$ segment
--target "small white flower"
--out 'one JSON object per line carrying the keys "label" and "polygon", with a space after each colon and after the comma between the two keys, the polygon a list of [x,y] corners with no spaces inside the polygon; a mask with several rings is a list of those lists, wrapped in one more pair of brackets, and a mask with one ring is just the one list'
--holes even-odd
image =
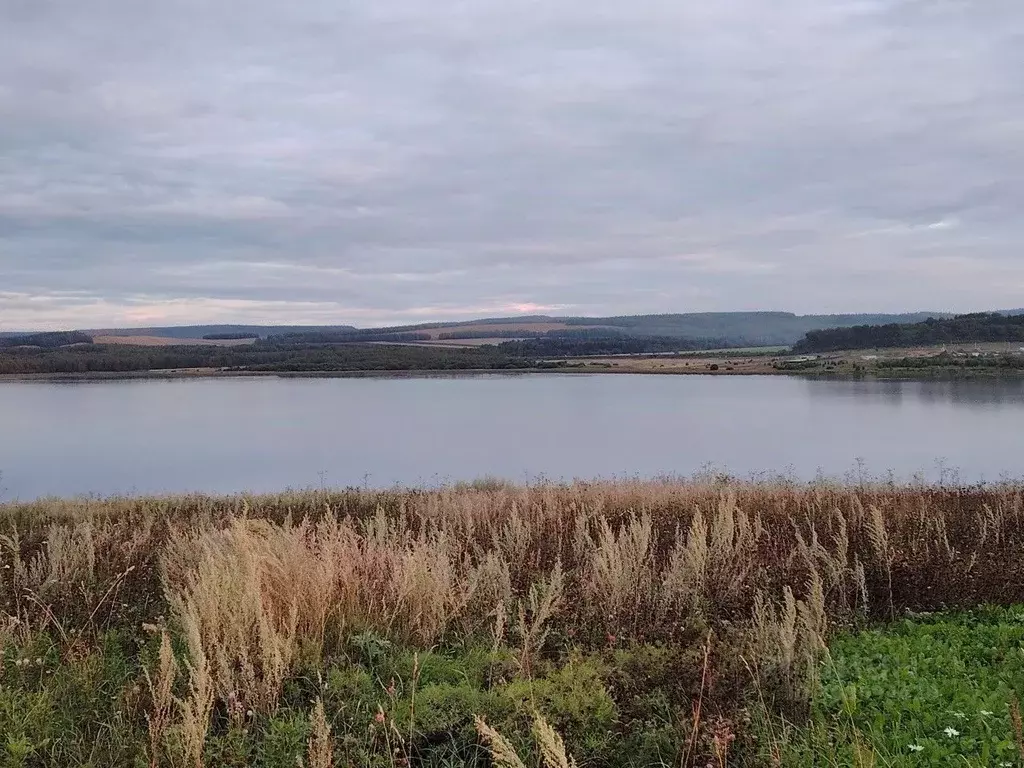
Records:
{"label": "small white flower", "polygon": [[1003,761],[996,764],[1001,768],[1012,768],[1013,764],[1011,762]]}
{"label": "small white flower", "polygon": [[989,716],[993,715],[993,711],[984,710],[980,710],[980,714],[983,716]]}
{"label": "small white flower", "polygon": [[908,749],[912,752],[920,752],[924,750],[924,746],[917,744],[909,744]]}
{"label": "small white flower", "polygon": [[953,716],[961,720],[966,719],[966,714],[962,712],[958,711],[953,713]]}
{"label": "small white flower", "polygon": [[960,735],[959,731],[951,727],[947,727],[943,730],[946,736],[952,738]]}

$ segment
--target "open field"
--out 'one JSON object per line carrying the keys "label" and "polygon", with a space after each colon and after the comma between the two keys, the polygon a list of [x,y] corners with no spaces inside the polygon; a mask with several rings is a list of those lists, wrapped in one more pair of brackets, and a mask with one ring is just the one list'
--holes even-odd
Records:
{"label": "open field", "polygon": [[[440,334],[456,332],[506,332],[525,331],[541,333],[556,330],[567,330],[580,327],[569,325],[563,322],[553,321],[535,322],[481,323],[472,323],[460,324],[456,326],[442,325],[431,327],[417,327],[417,332],[428,333],[436,340]],[[603,328],[607,326],[592,326],[588,325],[583,327]]]}
{"label": "open field", "polygon": [[489,338],[467,339],[446,339],[419,343],[424,346],[439,346],[462,347],[469,347],[487,345],[496,345],[511,341],[513,339],[502,337],[487,337]]}
{"label": "open field", "polygon": [[574,358],[569,362],[581,362],[598,371],[602,369],[607,372],[626,373],[703,374],[725,375],[730,374],[772,374],[780,372],[773,368],[773,364],[784,358],[775,357],[738,355],[732,358],[717,354],[713,355],[694,353],[676,356],[613,356],[578,359]]}
{"label": "open field", "polygon": [[141,335],[136,336],[123,334],[118,335],[94,336],[93,340],[95,344],[106,345],[162,346],[244,346],[254,344],[256,339],[196,339]]}
{"label": "open field", "polygon": [[[1020,764],[1013,718],[1024,610],[977,611],[978,606],[1024,604],[1024,486],[959,487],[751,483],[710,476],[697,482],[631,482],[515,487],[492,481],[434,491],[311,491],[259,497],[53,500],[0,506],[0,734],[2,764],[33,766],[569,766],[606,766],[947,765]],[[901,622],[907,613],[960,608],[973,613]],[[919,674],[907,683],[882,663],[889,653]],[[881,729],[878,717],[898,717],[898,723]],[[925,710],[902,707],[916,694]]]}
{"label": "open field", "polygon": [[495,345],[507,342],[513,339],[501,337],[491,338],[451,339],[424,341],[376,341],[368,343],[378,345],[409,346],[414,347],[457,348],[469,348],[487,345]]}

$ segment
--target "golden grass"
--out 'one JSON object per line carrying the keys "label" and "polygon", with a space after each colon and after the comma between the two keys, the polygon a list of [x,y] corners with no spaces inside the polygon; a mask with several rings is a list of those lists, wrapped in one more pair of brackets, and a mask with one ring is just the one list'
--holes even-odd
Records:
{"label": "golden grass", "polygon": [[333,758],[334,749],[332,736],[322,700],[318,698],[313,706],[310,718],[310,734],[308,740],[308,747],[307,756],[309,768],[332,768],[334,763]]}
{"label": "golden grass", "polygon": [[[899,610],[1024,601],[1024,488],[1012,485],[977,488],[734,482],[722,477],[701,482],[627,482],[515,487],[494,483],[437,490],[312,492],[273,496],[49,501],[0,506],[0,643],[14,631],[56,631],[66,640],[116,625],[154,622],[163,634],[159,656],[146,681],[150,697],[150,754],[155,762],[162,745],[183,765],[200,765],[214,708],[241,724],[249,712],[272,714],[298,659],[337,652],[352,635],[368,630],[422,649],[468,636],[517,649],[522,674],[527,676],[554,636],[594,649],[610,642],[701,642],[707,634],[705,665],[715,636],[728,634],[732,650],[771,696],[796,703],[805,698],[831,625],[863,616],[886,617]],[[330,728],[314,703],[308,757],[310,765],[330,765]],[[548,765],[566,764],[556,735],[538,727]],[[499,763],[514,765],[517,758],[478,722]],[[163,625],[180,640],[177,657]]]}

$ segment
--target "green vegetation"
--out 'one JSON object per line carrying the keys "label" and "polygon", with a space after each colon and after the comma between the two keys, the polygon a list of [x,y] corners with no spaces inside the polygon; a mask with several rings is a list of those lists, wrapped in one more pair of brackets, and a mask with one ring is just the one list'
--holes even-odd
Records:
{"label": "green vegetation", "polygon": [[635,337],[610,334],[606,332],[599,334],[592,333],[581,335],[563,331],[550,333],[542,337],[501,343],[498,348],[501,352],[518,357],[567,357],[613,355],[659,354],[706,349],[720,349],[727,343],[720,339],[690,339],[663,336]]}
{"label": "green vegetation", "polygon": [[[640,337],[660,336],[696,340],[721,339],[723,347],[791,345],[810,330],[868,324],[897,323],[915,323],[931,317],[950,317],[941,313],[916,313],[892,315],[859,314],[853,315],[811,315],[801,316],[783,312],[724,312],[601,317],[558,318],[546,316],[522,316],[360,329],[350,326],[295,326],[205,325],[106,330],[86,333],[120,336],[152,336],[182,340],[212,338],[263,338],[286,335],[297,338],[307,334],[331,334],[355,337],[379,336],[383,337],[443,329],[441,338],[456,339],[489,338],[519,338],[547,335],[548,331],[531,329],[531,325],[565,323],[578,333],[595,333],[603,337],[614,335]],[[519,329],[499,328],[489,332],[486,326],[516,325]]]}
{"label": "green vegetation", "polygon": [[953,372],[980,372],[987,371],[994,372],[1005,371],[1009,372],[1024,370],[1024,355],[998,354],[980,354],[976,357],[963,353],[956,354],[945,352],[939,354],[925,357],[890,359],[876,361],[876,366],[880,371],[905,370],[926,372],[935,370]]}
{"label": "green vegetation", "polygon": [[404,333],[382,332],[370,328],[369,330],[335,331],[326,330],[280,333],[271,334],[264,343],[278,346],[304,344],[332,344],[386,342],[411,342],[428,341],[433,337],[428,333]]}
{"label": "green vegetation", "polygon": [[0,336],[0,350],[7,348],[32,347],[43,349],[55,349],[63,346],[79,344],[92,344],[93,338],[85,333],[74,331],[65,332],[48,332],[31,334]]}
{"label": "green vegetation", "polygon": [[[568,328],[550,328],[551,317],[519,318],[516,328],[486,328],[514,322],[506,317],[477,322],[481,327],[460,330],[460,324],[437,324],[360,330],[347,327],[284,327],[273,329],[233,326],[147,330],[176,331],[181,339],[212,327],[239,330],[216,330],[202,335],[205,339],[254,340],[248,345],[135,346],[130,344],[96,344],[80,331],[0,337],[0,375],[118,373],[196,369],[239,373],[288,372],[430,371],[597,368],[601,365],[579,365],[566,361],[581,357],[676,355],[699,352],[730,357],[740,354],[752,357],[779,351],[779,346],[752,347],[748,344],[771,344],[798,328],[806,335],[793,351],[818,353],[859,346],[914,346],[936,342],[1018,340],[1024,345],[1024,315],[981,314],[926,320],[922,322],[803,331],[809,323],[847,322],[872,316],[798,316],[785,313],[708,313],[704,314],[565,319]],[[983,375],[1024,371],[1024,356],[1014,353],[979,353],[978,357],[956,351],[945,354],[866,362],[825,358],[771,361],[755,372],[842,376],[878,375],[883,376]],[[422,344],[435,338],[442,340],[494,338],[497,343],[461,348]],[[671,372],[695,373],[677,366]],[[755,326],[761,330],[746,336]]]}
{"label": "green vegetation", "polygon": [[55,349],[13,348],[0,352],[0,374],[37,374],[152,371],[196,368],[259,372],[286,372],[464,370],[481,369],[504,370],[529,367],[530,361],[505,355],[491,347],[482,349],[451,349],[393,345],[284,343],[271,339],[244,346],[162,346],[98,345]]}
{"label": "green vegetation", "polygon": [[1024,615],[1016,608],[921,618],[908,612],[1024,603],[1024,487],[742,484],[721,476],[698,482],[633,482],[515,487],[494,481],[439,490],[323,491],[257,497],[51,500],[0,507],[0,766],[402,766],[622,767],[1019,764],[1012,709],[1024,677]]}
{"label": "green vegetation", "polygon": [[861,325],[850,328],[834,328],[810,331],[794,347],[794,352],[825,352],[854,349],[911,347],[974,342],[1024,342],[1024,314],[1006,315],[995,313],[975,313],[940,319],[930,318],[922,322],[907,324]]}
{"label": "green vegetation", "polygon": [[258,339],[259,335],[252,332],[226,332],[222,333],[213,333],[202,335],[202,340],[237,340]]}
{"label": "green vegetation", "polygon": [[809,723],[798,728],[773,727],[786,738],[777,738],[790,765],[819,765],[823,754],[832,756],[829,764],[906,766],[937,765],[1017,766],[1024,758],[1018,697],[1024,688],[1024,607],[1005,608],[907,618],[882,628],[841,634],[832,640],[828,656],[821,662],[821,682],[815,693]]}

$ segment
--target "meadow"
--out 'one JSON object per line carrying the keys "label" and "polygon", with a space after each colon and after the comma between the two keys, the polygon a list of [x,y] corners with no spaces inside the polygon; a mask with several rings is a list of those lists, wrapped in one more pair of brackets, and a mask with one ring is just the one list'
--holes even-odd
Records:
{"label": "meadow", "polygon": [[0,505],[0,766],[544,766],[1021,765],[1024,756],[1018,696],[1024,683],[1024,569],[1024,485],[944,487],[887,483],[752,483],[713,476],[702,480],[512,486],[492,481],[433,490],[324,490],[261,496],[51,500]]}

